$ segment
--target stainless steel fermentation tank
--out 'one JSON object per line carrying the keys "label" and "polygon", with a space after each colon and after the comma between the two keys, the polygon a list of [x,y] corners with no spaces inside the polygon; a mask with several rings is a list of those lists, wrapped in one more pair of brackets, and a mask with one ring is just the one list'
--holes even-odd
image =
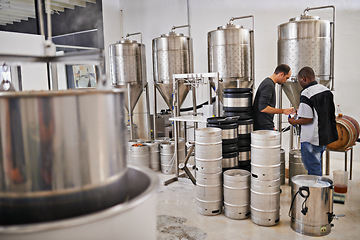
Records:
{"label": "stainless steel fermentation tank", "polygon": [[[219,76],[220,80],[218,92],[221,102],[222,100],[222,89],[227,88],[252,88],[254,84],[254,16],[244,16],[242,17],[232,17],[227,25],[218,27],[217,30],[211,31],[208,34],[208,66],[209,72],[219,72]],[[252,18],[252,29],[246,29],[241,26],[232,24],[232,22],[237,19],[244,19],[247,18]]]}
{"label": "stainless steel fermentation tank", "polygon": [[[152,43],[153,51],[153,66],[154,82],[155,86],[159,91],[169,108],[172,109],[173,79],[173,74],[178,74],[193,73],[193,52],[192,39],[180,33],[175,33],[174,29],[182,27],[190,27],[188,24],[183,26],[174,26],[168,34],[164,34],[157,38],[153,39]],[[189,91],[190,86],[183,83],[179,83],[178,91],[179,101],[179,106],[181,106]],[[156,97],[156,90],[155,92],[155,99]]]}
{"label": "stainless steel fermentation tank", "polygon": [[[125,106],[128,111],[131,131],[130,130],[132,140],[135,136],[133,122],[133,111],[144,89],[146,92],[147,115],[148,127],[150,123],[149,97],[148,94],[148,86],[146,78],[146,68],[145,47],[141,39],[141,43],[129,39],[129,36],[141,34],[142,33],[130,33],[132,34],[127,34],[125,39],[109,46],[110,75],[113,86],[117,88],[123,88],[127,89],[126,96],[126,104]],[[150,136],[150,127],[148,130],[148,138],[152,137]]]}
{"label": "stainless steel fermentation tank", "polygon": [[[290,78],[287,82],[283,84],[283,89],[292,104],[295,108],[298,108],[300,101],[300,95],[301,87],[298,81],[297,75],[300,69],[306,66],[313,68],[317,82],[318,82],[329,88],[332,82],[331,90],[333,89],[334,83],[334,35],[335,13],[335,8],[332,6],[323,6],[325,7],[308,8],[303,11],[305,12],[299,16],[301,17],[291,18],[288,22],[278,26],[278,64],[286,64],[290,66],[292,70],[292,74]],[[323,9],[325,8],[333,8],[333,17],[332,21],[326,20],[322,20],[316,16],[308,16],[308,10]]]}

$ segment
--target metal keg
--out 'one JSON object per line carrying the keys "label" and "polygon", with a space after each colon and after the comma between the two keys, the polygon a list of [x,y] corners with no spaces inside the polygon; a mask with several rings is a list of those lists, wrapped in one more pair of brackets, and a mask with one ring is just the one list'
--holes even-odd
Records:
{"label": "metal keg", "polygon": [[254,223],[263,226],[272,226],[278,224],[280,217],[280,178],[273,180],[265,181],[259,180],[253,177],[251,179],[251,187],[250,191],[251,199],[251,218]]}
{"label": "metal keg", "polygon": [[253,130],[253,119],[249,119],[243,120],[244,119],[239,119],[238,124],[238,135],[239,139],[244,138],[251,138],[251,133]]}
{"label": "metal keg", "polygon": [[225,88],[227,89],[223,89],[223,110],[225,111],[236,112],[251,111],[252,109],[252,89],[250,88]]}
{"label": "metal keg", "polygon": [[302,161],[301,152],[299,149],[294,149],[289,152],[289,186],[291,183],[291,181],[290,181],[293,176],[300,175],[307,175],[308,172],[307,171]]}
{"label": "metal keg", "polygon": [[334,216],[333,211],[333,181],[325,177],[310,175],[298,175],[291,178],[292,186],[292,201],[293,203],[290,210],[291,214],[291,228],[295,231],[299,233],[311,236],[323,236],[328,234],[331,232],[332,222]]}
{"label": "metal keg", "polygon": [[144,144],[149,147],[150,161],[150,169],[154,170],[155,171],[160,171],[160,143],[155,141],[146,141]]}
{"label": "metal keg", "polygon": [[[317,16],[309,16],[307,13],[308,9],[306,9],[300,17],[291,18],[289,21],[278,26],[278,64],[286,64],[292,67],[292,75],[287,82],[283,84],[283,89],[292,104],[296,108],[298,108],[300,101],[300,97],[301,87],[296,76],[302,67],[308,66],[314,69],[316,81],[327,87],[330,87],[330,83],[334,78],[334,26],[335,18],[332,22],[328,20],[322,20]],[[333,7],[333,17],[335,17],[335,10]]]}
{"label": "metal keg", "polygon": [[237,143],[238,139],[238,118],[236,117],[212,117],[207,119],[207,127],[221,128],[222,132],[222,143],[225,144]]}
{"label": "metal keg", "polygon": [[176,169],[175,162],[174,154],[175,152],[175,145],[168,142],[165,142],[160,144],[160,156],[161,168],[161,172],[164,174],[174,174],[175,172],[175,167]]}
{"label": "metal keg", "polygon": [[225,169],[234,168],[238,166],[238,160],[239,154],[236,150],[235,152],[229,153],[223,153],[222,164],[222,168]]}
{"label": "metal keg", "polygon": [[211,174],[205,173],[201,173],[197,172],[196,175],[196,198],[203,201],[215,201],[222,200],[222,171],[220,172]]}
{"label": "metal keg", "polygon": [[239,162],[246,161],[250,161],[251,159],[251,147],[249,146],[247,147],[239,147],[238,152],[239,150]]}
{"label": "metal keg", "polygon": [[[178,138],[178,151],[177,151],[179,155],[179,163],[183,163],[185,160],[186,155],[185,150],[186,146],[185,139],[183,138]],[[175,144],[175,140],[174,139],[170,139],[169,143]]]}
{"label": "metal keg", "polygon": [[130,163],[142,166],[149,167],[150,167],[150,160],[149,147],[141,143],[137,144],[133,144],[131,147]]}
{"label": "metal keg", "polygon": [[251,161],[251,172],[253,177],[259,180],[266,181],[272,180],[280,178],[280,163],[275,165],[261,165],[253,164]]}
{"label": "metal keg", "polygon": [[222,171],[222,157],[221,157],[217,159],[200,159],[195,157],[196,171],[196,173],[207,173],[212,174],[217,173],[220,171]]}
{"label": "metal keg", "polygon": [[281,162],[280,169],[280,173],[281,185],[285,184],[285,151],[284,149],[280,149],[280,164]]}
{"label": "metal keg", "polygon": [[127,162],[130,163],[131,161],[131,149],[132,145],[142,143],[145,141],[138,139],[132,139],[134,140],[129,140],[127,144]]}
{"label": "metal keg", "polygon": [[197,129],[195,133],[195,158],[204,160],[209,159],[217,159],[222,158],[222,130],[218,128],[204,128],[200,129]]}
{"label": "metal keg", "polygon": [[197,209],[198,213],[208,216],[216,215],[220,214],[222,210],[223,202],[222,200],[213,201],[209,201],[198,199],[196,199]]}
{"label": "metal keg", "polygon": [[223,113],[224,116],[229,117],[237,117],[241,120],[250,119],[253,117],[252,111],[235,112],[225,111]]}
{"label": "metal keg", "polygon": [[221,101],[222,99],[222,89],[227,88],[248,88],[253,86],[254,76],[254,56],[253,54],[254,48],[253,29],[246,29],[239,25],[235,25],[231,22],[236,19],[246,18],[250,17],[253,18],[253,16],[247,16],[245,17],[236,17],[230,19],[229,23],[224,26],[220,26],[215,30],[208,32],[208,58],[209,72],[219,72],[219,76],[222,80],[219,85],[219,92]]}
{"label": "metal keg", "polygon": [[250,201],[250,172],[245,170],[237,169],[232,169],[224,172],[223,174],[224,184],[223,182],[224,192],[224,212],[226,217],[233,219],[243,219],[247,218],[250,214],[250,207],[249,209]]}

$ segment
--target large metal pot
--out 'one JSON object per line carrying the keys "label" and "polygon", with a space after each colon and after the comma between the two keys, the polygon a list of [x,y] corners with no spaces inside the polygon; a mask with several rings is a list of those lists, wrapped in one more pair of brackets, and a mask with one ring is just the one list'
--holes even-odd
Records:
{"label": "large metal pot", "polygon": [[31,239],[42,240],[83,239],[92,240],[105,239],[109,240],[122,239],[139,239],[156,240],[156,234],[156,191],[159,185],[159,180],[153,172],[144,168],[138,168],[130,166],[124,177],[128,183],[127,194],[128,198],[126,202],[120,202],[116,205],[105,210],[79,217],[43,223],[9,226],[0,226],[0,239],[5,240],[26,240]]}
{"label": "large metal pot", "polygon": [[126,181],[123,177],[127,170],[126,163],[124,112],[123,92],[119,90],[100,91],[96,90],[69,90],[65,91],[39,91],[8,93],[0,93],[0,225],[31,223],[57,220],[90,213],[110,207],[124,200],[126,196]]}

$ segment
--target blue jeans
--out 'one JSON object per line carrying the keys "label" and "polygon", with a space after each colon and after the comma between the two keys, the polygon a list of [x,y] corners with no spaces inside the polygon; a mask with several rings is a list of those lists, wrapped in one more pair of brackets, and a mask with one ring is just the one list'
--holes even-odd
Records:
{"label": "blue jeans", "polygon": [[301,145],[301,150],[302,160],[306,169],[307,170],[309,175],[313,175],[322,176],[322,165],[321,163],[322,155],[326,148],[326,146],[317,146],[312,144],[308,142],[302,142]]}

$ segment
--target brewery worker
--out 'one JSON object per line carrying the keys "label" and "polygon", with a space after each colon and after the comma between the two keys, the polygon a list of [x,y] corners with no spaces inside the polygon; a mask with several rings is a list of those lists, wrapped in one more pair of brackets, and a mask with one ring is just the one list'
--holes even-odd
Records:
{"label": "brewery worker", "polygon": [[313,69],[309,67],[303,67],[298,74],[298,80],[302,88],[300,99],[300,103],[298,111],[298,119],[292,118],[287,119],[291,125],[301,125],[301,131],[300,135],[302,160],[309,175],[315,175],[322,176],[322,168],[321,161],[322,155],[327,145],[337,140],[338,138],[335,116],[335,108],[333,100],[333,95],[329,89],[315,81],[315,75]]}
{"label": "brewery worker", "polygon": [[288,115],[294,112],[293,108],[281,109],[275,108],[276,100],[275,88],[275,84],[284,84],[291,75],[291,70],[289,66],[284,64],[280,64],[282,65],[277,66],[273,74],[262,81],[257,90],[253,106],[254,121],[253,128],[255,130],[275,130],[274,125],[273,118],[274,120],[274,114],[283,114]]}

